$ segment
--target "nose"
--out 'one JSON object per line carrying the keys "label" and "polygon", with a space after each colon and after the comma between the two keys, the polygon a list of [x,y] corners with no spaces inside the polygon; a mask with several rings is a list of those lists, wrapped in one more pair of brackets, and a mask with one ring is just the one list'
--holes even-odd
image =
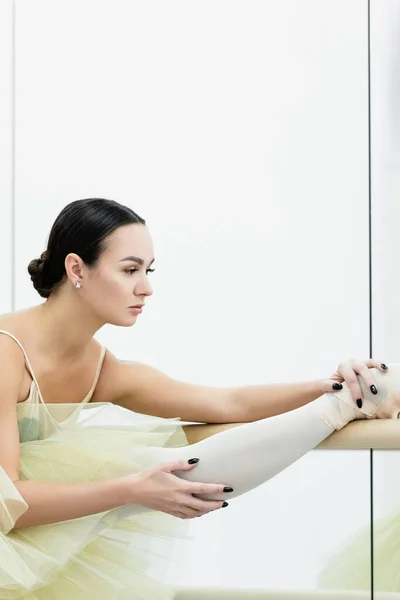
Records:
{"label": "nose", "polygon": [[151,296],[153,293],[153,289],[149,281],[148,277],[144,277],[136,286],[135,291],[135,296],[139,297],[142,296]]}

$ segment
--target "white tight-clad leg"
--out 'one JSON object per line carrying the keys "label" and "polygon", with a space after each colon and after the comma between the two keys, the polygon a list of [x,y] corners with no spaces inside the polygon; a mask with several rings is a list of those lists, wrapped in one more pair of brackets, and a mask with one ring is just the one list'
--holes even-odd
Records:
{"label": "white tight-clad leg", "polygon": [[359,378],[363,393],[363,406],[361,410],[356,407],[346,384],[340,392],[328,393],[308,404],[290,412],[235,427],[221,432],[190,446],[178,448],[159,448],[152,454],[153,464],[183,459],[187,460],[193,457],[200,459],[196,467],[189,471],[175,471],[174,474],[191,481],[225,484],[230,486],[235,490],[231,493],[206,495],[200,497],[211,499],[230,499],[245,493],[267,481],[296,461],[335,431],[341,429],[351,420],[376,417],[385,418],[396,418],[400,408],[399,400],[400,380],[400,363],[390,364],[387,374],[374,369],[373,375],[379,393],[374,396]]}

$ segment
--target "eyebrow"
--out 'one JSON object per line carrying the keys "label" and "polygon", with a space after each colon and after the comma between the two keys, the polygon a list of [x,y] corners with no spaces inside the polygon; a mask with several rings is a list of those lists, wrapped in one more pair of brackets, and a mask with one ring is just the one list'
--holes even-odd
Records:
{"label": "eyebrow", "polygon": [[[140,258],[133,256],[129,256],[120,260],[119,262],[127,261],[131,261],[136,262],[140,265],[144,265],[144,260]],[[155,261],[155,258],[153,258],[151,262],[150,261],[149,266]]]}

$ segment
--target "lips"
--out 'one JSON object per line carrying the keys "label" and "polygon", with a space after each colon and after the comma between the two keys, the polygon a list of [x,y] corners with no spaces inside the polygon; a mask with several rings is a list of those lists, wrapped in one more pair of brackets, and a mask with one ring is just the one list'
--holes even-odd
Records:
{"label": "lips", "polygon": [[131,308],[137,308],[139,309],[143,307],[144,305],[145,304],[141,304],[137,305],[128,307]]}

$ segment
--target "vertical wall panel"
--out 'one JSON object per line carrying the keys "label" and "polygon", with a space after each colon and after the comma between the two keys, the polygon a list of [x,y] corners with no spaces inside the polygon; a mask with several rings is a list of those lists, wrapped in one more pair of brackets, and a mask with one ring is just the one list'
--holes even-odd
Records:
{"label": "vertical wall panel", "polygon": [[372,136],[372,207],[373,225],[372,236],[373,270],[372,284],[373,288],[373,340],[374,354],[389,361],[400,360],[400,279],[399,275],[400,259],[400,238],[399,234],[400,214],[400,108],[398,100],[400,88],[400,75],[398,69],[400,53],[400,0],[392,0],[382,3],[377,0],[371,1],[371,106]]}
{"label": "vertical wall panel", "polygon": [[[26,270],[28,262],[43,251],[51,223],[66,202],[89,196],[106,196],[129,205],[146,218],[156,244],[155,294],[134,329],[105,328],[97,336],[119,357],[147,362],[180,379],[218,385],[230,385],[326,377],[346,356],[368,357],[369,347],[367,11],[365,1],[303,0],[266,1],[138,2],[17,1],[17,161],[16,214],[17,308],[41,301],[32,288]],[[287,588],[287,572],[292,572],[291,586],[308,590],[316,581],[315,540],[320,540],[321,522],[330,514],[329,533],[325,539],[324,556],[354,525],[368,521],[368,504],[356,499],[355,486],[364,482],[364,462],[349,467],[345,456],[338,454],[334,464],[342,474],[337,494],[354,489],[353,501],[346,512],[336,510],[338,497],[327,492],[310,512],[301,463],[279,480],[236,502],[223,514],[209,516],[192,524],[196,539],[182,566],[173,567],[168,578],[183,583]],[[265,569],[265,556],[289,538],[276,537],[286,521],[280,498],[284,493],[293,509],[292,520],[299,523],[306,513],[310,543],[295,567],[275,553],[275,569]],[[324,457],[317,453],[310,472],[315,477],[324,470]],[[272,516],[276,526],[272,538],[267,535]],[[235,528],[244,536],[233,543]]]}
{"label": "vertical wall panel", "polygon": [[[400,83],[399,63],[400,59],[400,0],[388,0],[382,3],[378,0],[371,0],[371,110],[372,132],[372,243],[373,268],[372,273],[373,307],[373,355],[386,361],[400,361],[400,164],[400,107],[399,103]],[[374,516],[375,600],[383,600],[389,592],[399,592],[397,560],[400,545],[397,533],[400,520],[400,487],[398,474],[400,469],[400,452],[374,451]]]}
{"label": "vertical wall panel", "polygon": [[[399,234],[400,220],[400,108],[398,100],[400,88],[400,76],[398,70],[400,55],[400,0],[389,0],[383,4],[377,0],[372,0],[371,5],[371,88],[372,152],[372,250],[373,262],[372,279],[373,301],[373,342],[374,356],[386,361],[400,361],[400,238]],[[388,472],[388,489],[382,484],[377,491],[380,509],[384,512],[400,505],[400,485],[391,480],[391,466]],[[385,462],[381,460],[379,468],[383,469]],[[397,460],[394,454],[390,460]]]}
{"label": "vertical wall panel", "polygon": [[12,96],[13,92],[12,83],[12,65],[13,9],[11,0],[4,0],[0,5],[0,80],[1,84],[0,105],[0,218],[1,227],[0,244],[1,268],[0,291],[0,313],[11,311],[12,295]]}

